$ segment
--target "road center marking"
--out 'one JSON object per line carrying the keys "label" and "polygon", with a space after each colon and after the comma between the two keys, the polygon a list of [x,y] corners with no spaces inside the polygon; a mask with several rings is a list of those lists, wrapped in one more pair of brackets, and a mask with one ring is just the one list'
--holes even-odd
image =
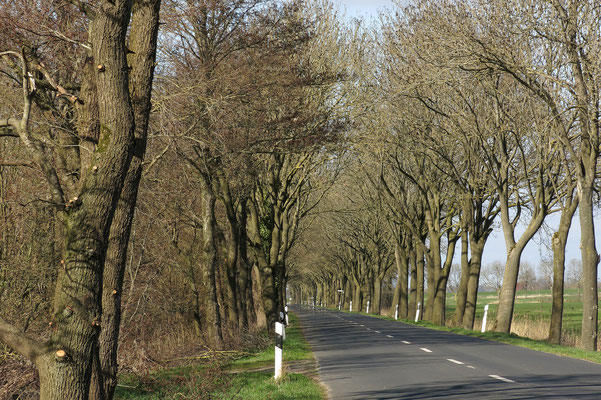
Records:
{"label": "road center marking", "polygon": [[406,341],[402,341],[402,343],[407,344],[412,344],[410,342]]}
{"label": "road center marking", "polygon": [[366,326],[362,324],[359,326],[363,327]]}
{"label": "road center marking", "polygon": [[471,366],[465,366],[468,368],[473,369],[477,369],[475,367]]}
{"label": "road center marking", "polygon": [[390,335],[385,335],[390,338],[394,338],[394,337]]}
{"label": "road center marking", "polygon": [[380,334],[381,332],[376,330],[373,332],[375,332]]}
{"label": "road center marking", "polygon": [[430,353],[432,352],[432,351],[426,348],[421,348],[419,349],[425,352]]}
{"label": "road center marking", "polygon": [[446,360],[459,365],[464,365],[464,363],[460,361],[453,359],[448,359]]}
{"label": "road center marking", "polygon": [[369,328],[365,328],[369,331],[371,331],[371,329]]}
{"label": "road center marking", "polygon": [[489,375],[489,377],[499,380],[500,380],[507,383],[516,383],[516,382],[510,379],[506,378],[496,375]]}

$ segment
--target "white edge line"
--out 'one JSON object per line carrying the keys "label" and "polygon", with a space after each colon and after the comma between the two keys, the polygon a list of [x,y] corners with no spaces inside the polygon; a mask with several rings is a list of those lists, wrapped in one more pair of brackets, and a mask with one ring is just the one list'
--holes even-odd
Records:
{"label": "white edge line", "polygon": [[430,353],[432,352],[432,351],[426,348],[421,348],[419,349],[425,352]]}
{"label": "white edge line", "polygon": [[500,380],[507,383],[516,383],[516,382],[510,379],[502,377],[498,375],[489,375],[489,377],[499,380]]}
{"label": "white edge line", "polygon": [[446,360],[459,365],[464,365],[464,363],[460,361],[453,359],[448,359]]}

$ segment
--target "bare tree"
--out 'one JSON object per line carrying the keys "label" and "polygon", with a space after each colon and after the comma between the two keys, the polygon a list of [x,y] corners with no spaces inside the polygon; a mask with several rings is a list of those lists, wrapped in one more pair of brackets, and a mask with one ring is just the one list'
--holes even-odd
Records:
{"label": "bare tree", "polygon": [[503,276],[505,267],[500,261],[496,261],[492,263],[485,266],[482,271],[483,285],[488,288],[493,290],[499,294],[503,283]]}

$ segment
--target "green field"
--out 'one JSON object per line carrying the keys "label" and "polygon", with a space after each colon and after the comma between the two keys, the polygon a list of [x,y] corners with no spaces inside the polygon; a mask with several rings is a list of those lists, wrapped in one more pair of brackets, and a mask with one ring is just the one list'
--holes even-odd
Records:
{"label": "green field", "polygon": [[[531,291],[526,291],[522,290],[517,292],[514,310],[514,320],[516,323],[522,320],[527,320],[531,322],[549,323],[551,310],[551,290]],[[563,331],[570,334],[579,335],[581,331],[582,305],[581,296],[576,289],[570,289],[565,292],[564,298]],[[498,297],[496,292],[480,292],[478,295],[476,317],[477,322],[482,319],[484,306],[489,303],[489,310],[488,319],[489,323],[495,319],[497,311],[498,301]],[[455,310],[456,304],[454,293],[447,294],[446,311],[447,321],[451,318]]]}

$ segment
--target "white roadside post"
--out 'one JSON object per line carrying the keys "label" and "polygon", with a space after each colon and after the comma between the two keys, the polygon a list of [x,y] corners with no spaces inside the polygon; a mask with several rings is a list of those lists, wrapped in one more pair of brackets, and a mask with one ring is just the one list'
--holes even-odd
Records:
{"label": "white roadside post", "polygon": [[370,305],[370,301],[367,301],[367,304],[366,313],[369,314]]}
{"label": "white roadside post", "polygon": [[395,316],[395,320],[398,320],[399,309],[399,305],[397,303],[396,307]]}
{"label": "white roadside post", "polygon": [[274,377],[276,381],[281,377],[282,373],[282,367],[283,345],[283,337],[285,333],[285,329],[283,324],[279,322],[276,322],[275,325],[275,373]]}
{"label": "white roadside post", "polygon": [[484,308],[484,314],[482,324],[481,332],[483,333],[486,331],[487,317],[489,307],[488,303]]}
{"label": "white roadside post", "polygon": [[417,308],[416,311],[415,322],[418,322],[420,313],[421,302],[418,302]]}
{"label": "white roadside post", "polygon": [[288,306],[285,306],[285,321],[287,327],[289,324],[288,310]]}
{"label": "white roadside post", "polygon": [[350,304],[349,311],[352,312],[353,310],[353,306],[352,308],[353,303],[351,299]]}
{"label": "white roadside post", "polygon": [[[284,325],[286,321],[285,313],[284,312],[280,312],[280,320],[283,325],[285,326],[287,325]],[[282,339],[285,340],[286,340],[286,335],[285,330],[284,328],[282,335]]]}

